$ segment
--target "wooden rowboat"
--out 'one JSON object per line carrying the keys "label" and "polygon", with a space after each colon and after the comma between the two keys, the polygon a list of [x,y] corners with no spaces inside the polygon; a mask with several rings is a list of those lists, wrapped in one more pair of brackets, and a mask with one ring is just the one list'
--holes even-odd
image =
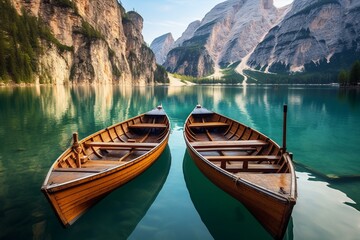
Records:
{"label": "wooden rowboat", "polygon": [[208,110],[198,105],[188,117],[184,126],[184,136],[188,151],[198,168],[215,184],[229,194],[243,203],[254,216],[275,239],[282,239],[286,231],[291,214],[297,198],[296,178],[290,154],[286,151],[285,140],[282,148],[263,134],[227,117]]}
{"label": "wooden rowboat", "polygon": [[155,109],[97,132],[79,141],[76,134],[73,135],[74,141],[72,147],[68,148],[53,164],[50,169],[41,188],[57,215],[62,224],[66,227],[72,224],[93,205],[107,194],[122,185],[126,183],[140,174],[144,171],[159,157],[164,150],[167,144],[170,132],[170,122],[163,108],[160,106]]}

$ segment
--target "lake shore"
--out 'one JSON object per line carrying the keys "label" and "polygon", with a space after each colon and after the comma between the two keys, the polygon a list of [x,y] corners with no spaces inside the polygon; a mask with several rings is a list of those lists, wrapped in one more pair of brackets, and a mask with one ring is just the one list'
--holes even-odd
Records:
{"label": "lake shore", "polygon": [[[174,77],[174,75],[169,73],[168,75],[170,82],[167,84],[156,84],[155,82],[155,85],[159,85],[178,86],[189,86],[196,85],[196,84],[191,82]],[[8,82],[0,82],[0,87],[26,87],[46,85],[57,85],[55,84],[51,84],[29,83],[17,83],[10,81]],[[61,85],[91,85],[94,83],[65,83]],[[119,85],[119,83],[112,83],[112,85]]]}
{"label": "lake shore", "polygon": [[169,79],[170,81],[169,85],[172,86],[190,86],[195,85],[197,84],[184,80],[182,80],[178,78],[174,77],[174,75],[172,74],[168,74]]}
{"label": "lake shore", "polygon": [[[120,83],[91,83],[87,82],[81,83],[70,83],[68,82],[63,84],[41,83],[16,83],[12,81],[6,82],[0,82],[0,87],[21,87],[44,86],[54,85],[69,86],[73,86],[96,85],[123,85]],[[342,89],[360,89],[360,85],[354,86],[341,86],[337,83],[323,84],[280,84],[273,83],[267,84],[260,84],[248,83],[246,84],[240,84],[241,85],[246,85],[250,86],[254,85],[273,86],[287,86],[291,85],[300,86],[331,86],[338,87]],[[169,86],[173,87],[190,86],[198,85],[200,84],[177,78],[172,74],[168,72],[169,83],[156,83],[152,86]],[[213,84],[205,83],[199,85],[205,85],[203,86],[210,85],[224,85],[222,86],[231,85],[239,85],[239,84],[224,84],[219,83]],[[138,85],[127,85],[130,86],[144,86],[142,85]]]}

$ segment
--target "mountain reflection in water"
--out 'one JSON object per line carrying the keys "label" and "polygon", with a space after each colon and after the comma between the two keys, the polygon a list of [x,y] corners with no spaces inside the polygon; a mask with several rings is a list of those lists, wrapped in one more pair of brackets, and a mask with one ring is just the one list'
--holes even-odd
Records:
{"label": "mountain reflection in water", "polygon": [[[293,211],[287,234],[288,239],[342,239],[357,239],[360,234],[360,198],[359,179],[348,177],[360,174],[359,154],[360,138],[360,91],[355,89],[341,89],[329,86],[209,86],[177,87],[168,86],[141,87],[110,85],[81,86],[0,87],[0,203],[0,239],[86,239],[104,239],[102,234],[108,238],[153,239],[199,239],[249,237],[269,238],[266,232],[242,205],[212,184],[196,169],[191,159],[184,155],[186,147],[182,134],[182,128],[188,115],[198,103],[258,130],[280,144],[282,136],[282,104],[288,103],[288,149],[293,153],[297,171],[299,197]],[[115,123],[151,109],[160,102],[170,118],[172,127],[167,155],[171,158],[170,170],[164,170],[158,175],[169,174],[159,195],[146,213],[137,212],[137,206],[149,204],[138,187],[152,188],[146,184],[151,178],[143,179],[143,175],[109,195],[77,221],[70,229],[63,229],[39,189],[51,164],[70,145],[71,133],[77,131],[81,138]],[[340,176],[340,179],[328,179],[329,176]],[[144,213],[145,215],[132,231],[138,220]],[[149,169],[144,174],[150,174],[156,171]]]}

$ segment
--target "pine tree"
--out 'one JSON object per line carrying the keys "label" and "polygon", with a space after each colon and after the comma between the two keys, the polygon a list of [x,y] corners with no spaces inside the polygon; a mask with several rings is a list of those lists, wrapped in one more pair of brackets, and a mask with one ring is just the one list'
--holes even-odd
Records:
{"label": "pine tree", "polygon": [[353,65],[350,72],[349,81],[351,85],[357,85],[360,81],[360,62],[358,59]]}
{"label": "pine tree", "polygon": [[3,79],[6,73],[6,60],[5,55],[6,47],[5,42],[4,35],[3,31],[0,30],[0,78]]}
{"label": "pine tree", "polygon": [[348,72],[345,70],[341,70],[338,76],[338,80],[340,85],[343,86],[349,85],[348,84]]}

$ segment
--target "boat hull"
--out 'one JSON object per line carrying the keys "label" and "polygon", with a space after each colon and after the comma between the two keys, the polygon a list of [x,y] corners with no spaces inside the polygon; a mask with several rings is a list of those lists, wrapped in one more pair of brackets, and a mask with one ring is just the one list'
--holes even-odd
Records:
{"label": "boat hull", "polygon": [[191,146],[188,144],[188,152],[198,168],[207,178],[221,189],[240,201],[264,227],[275,239],[281,239],[286,230],[288,222],[291,216],[292,210],[296,202],[296,201],[275,196],[268,192],[241,179],[237,179],[220,171],[215,167],[208,164],[198,155],[191,150]]}
{"label": "boat hull", "polygon": [[123,165],[100,174],[98,174],[88,178],[57,187],[49,188],[42,188],[43,192],[54,208],[57,215],[63,224],[65,226],[69,226],[73,223],[91,207],[112,191],[123,185],[142,173],[154,163],[164,150],[167,144],[167,138],[164,142],[151,152],[128,165]]}
{"label": "boat hull", "polygon": [[79,141],[76,133],[73,135],[74,141],[73,145],[68,149],[54,162],[47,175],[41,189],[50,203],[63,226],[67,227],[71,225],[91,207],[112,191],[130,181],[139,175],[152,165],[159,157],[163,152],[167,145],[170,132],[170,123],[168,118],[162,107],[158,108],[138,116],[116,124],[97,132]]}
{"label": "boat hull", "polygon": [[184,126],[184,136],[189,154],[202,173],[217,186],[241,202],[273,237],[281,240],[286,231],[297,196],[295,171],[292,165],[291,155],[273,141],[263,134],[227,117],[197,106],[187,119]]}

